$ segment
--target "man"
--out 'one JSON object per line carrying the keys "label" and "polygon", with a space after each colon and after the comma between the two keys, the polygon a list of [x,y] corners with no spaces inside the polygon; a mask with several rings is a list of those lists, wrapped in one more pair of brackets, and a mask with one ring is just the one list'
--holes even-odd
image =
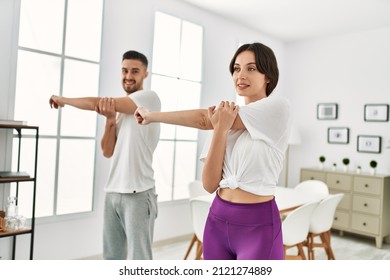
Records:
{"label": "man", "polygon": [[148,63],[146,56],[136,51],[128,51],[123,55],[122,64],[122,86],[126,93],[126,97],[114,98],[86,97],[82,98],[69,98],[57,96],[52,96],[49,100],[51,107],[57,108],[68,105],[85,110],[93,110],[106,117],[105,131],[101,141],[101,146],[104,156],[112,159],[107,183],[105,187],[104,223],[103,230],[103,259],[135,259],[139,260],[152,259],[152,244],[155,218],[157,217],[157,197],[155,190],[154,172],[152,168],[153,153],[158,143],[160,131],[160,125],[156,124],[150,127],[138,125],[133,115],[137,107],[142,106],[160,111],[161,107],[160,101],[155,92],[143,89],[143,83],[148,75],[147,69]]}

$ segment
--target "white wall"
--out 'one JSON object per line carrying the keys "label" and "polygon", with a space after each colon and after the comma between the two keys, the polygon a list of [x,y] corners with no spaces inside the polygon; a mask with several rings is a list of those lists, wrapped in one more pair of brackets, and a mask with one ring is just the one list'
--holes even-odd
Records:
{"label": "white wall", "polygon": [[[363,32],[329,38],[294,43],[286,46],[286,92],[292,105],[297,126],[300,131],[302,143],[298,146],[291,146],[290,150],[289,173],[289,185],[294,186],[299,180],[300,167],[318,167],[318,157],[322,155],[326,157],[326,166],[331,166],[334,162],[341,168],[342,158],[346,157],[350,158],[350,168],[354,170],[359,164],[365,172],[369,172],[369,161],[374,160],[378,161],[377,173],[390,174],[390,150],[384,148],[389,145],[390,135],[390,122],[364,122],[364,105],[370,103],[379,103],[390,104],[390,27]],[[371,154],[357,152],[357,135],[377,135],[382,136],[382,154]],[[316,105],[322,102],[339,103],[339,116],[337,120],[316,120]],[[350,144],[327,144],[327,127],[350,127]]]}
{"label": "white wall", "polygon": [[[16,52],[16,43],[15,32],[18,26],[15,22],[19,19],[15,17],[15,12],[19,7],[17,3],[13,1],[8,0],[6,1],[0,1],[0,38],[2,38],[2,42],[0,46],[0,119],[5,119],[14,112],[10,107],[10,97],[9,92],[13,92],[15,87],[14,79]],[[11,134],[3,131],[0,134],[0,155],[10,155],[6,148],[10,146],[10,137],[5,136]],[[8,157],[2,156],[0,158],[0,169],[3,169],[10,161]],[[1,198],[3,191],[0,187],[0,208],[4,202]]]}
{"label": "white wall", "polygon": [[[320,155],[326,155],[328,165],[334,162],[341,164],[341,158],[350,157],[352,168],[359,163],[366,171],[370,159],[378,160],[378,171],[382,173],[390,173],[389,149],[379,155],[356,153],[356,134],[374,134],[383,136],[384,144],[389,143],[389,123],[364,123],[363,118],[363,106],[367,103],[384,103],[389,104],[390,80],[388,76],[390,68],[390,28],[325,39],[293,43],[286,46],[273,39],[177,0],[161,0],[139,1],[119,0],[105,2],[101,67],[100,96],[117,96],[123,94],[120,84],[120,62],[122,53],[129,49],[136,49],[144,53],[152,60],[153,23],[154,13],[156,9],[205,26],[204,41],[203,93],[201,104],[203,108],[216,103],[222,99],[234,99],[234,93],[228,69],[229,62],[239,42],[261,41],[273,48],[278,59],[281,75],[277,92],[287,97],[291,103],[296,124],[300,131],[302,144],[290,147],[289,176],[289,186],[298,183],[300,167],[316,166]],[[65,217],[57,221],[45,220],[38,221],[35,243],[35,259],[71,259],[80,258],[101,253],[101,237],[103,198],[104,194],[102,190],[106,179],[109,161],[103,158],[97,148],[95,180],[96,184],[95,213],[71,217]],[[13,105],[14,84],[16,59],[15,53],[17,22],[14,11],[18,1],[10,0],[0,0],[0,36],[2,40],[0,47],[0,118],[12,117],[12,113],[4,103]],[[164,203],[159,205],[159,216],[156,222],[155,239],[157,241],[192,233],[188,204],[184,201],[173,203]],[[330,126],[346,126],[350,128],[351,135],[350,145],[327,145],[326,129]],[[320,102],[337,102],[340,108],[339,117],[336,121],[317,121],[316,116],[316,105]],[[18,256],[28,258],[28,238],[25,237],[18,243],[21,249]],[[98,139],[103,131],[103,119],[99,117],[98,128]],[[4,240],[0,240],[0,255],[4,252]],[[200,133],[200,147],[204,134]],[[5,159],[1,158],[0,163],[4,165]]]}
{"label": "white wall", "polygon": [[[9,92],[14,92],[14,79],[16,52],[16,43],[15,32],[17,28],[17,18],[15,18],[15,10],[18,10],[18,3],[11,0],[0,1],[0,36],[2,42],[0,45],[0,119],[5,119],[14,112],[10,108],[10,97]],[[12,131],[4,130],[0,130],[0,170],[5,170],[11,163],[11,149]],[[5,185],[0,185],[0,209],[4,210],[6,203],[6,198],[8,194],[8,187]],[[9,244],[0,240],[0,256],[5,255],[1,252],[5,252],[9,251]]]}
{"label": "white wall", "polygon": [[[228,68],[229,63],[239,42],[247,42],[260,41],[273,48],[278,58],[280,68],[284,70],[284,48],[283,44],[271,38],[263,36],[259,33],[189,5],[177,0],[160,0],[140,1],[118,0],[116,1],[105,1],[102,44],[100,90],[100,96],[119,96],[123,94],[120,82],[120,73],[121,57],[124,52],[130,49],[135,49],[145,53],[152,63],[154,14],[157,10],[183,18],[187,20],[204,26],[203,93],[201,104],[202,109],[223,99],[233,100],[235,98]],[[101,156],[99,148],[96,150],[96,168],[95,181],[96,189],[94,213],[76,216],[63,217],[55,221],[51,219],[37,220],[34,259],[73,259],[100,254],[102,245],[101,235],[102,229],[103,189],[107,174],[109,161]],[[0,12],[2,22],[0,32],[1,37],[6,39],[7,44],[0,44],[0,54],[9,60],[6,64],[0,63],[0,78],[6,77],[0,92],[1,108],[1,117],[12,117],[12,112],[3,111],[3,100],[7,100],[13,107],[13,102],[16,56],[17,38],[13,37],[17,31],[18,13],[14,11],[14,0],[1,0]],[[159,205],[159,215],[156,222],[155,235],[155,242],[192,233],[188,202],[182,201],[169,203],[163,203]],[[18,240],[17,258],[28,258],[28,243],[29,239],[26,235]],[[103,132],[103,118],[98,119],[98,140]],[[0,240],[0,254],[7,258],[4,244],[4,240]],[[279,93],[283,87],[283,74],[278,89]],[[148,78],[146,86],[151,85]],[[201,144],[203,140],[203,134],[201,134]]]}

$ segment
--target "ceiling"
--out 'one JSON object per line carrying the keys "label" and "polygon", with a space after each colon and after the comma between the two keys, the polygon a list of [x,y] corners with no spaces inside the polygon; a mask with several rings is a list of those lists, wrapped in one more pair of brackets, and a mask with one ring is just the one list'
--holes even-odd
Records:
{"label": "ceiling", "polygon": [[288,42],[326,36],[332,36],[384,27],[390,27],[390,0],[182,0],[193,5],[259,31],[264,34],[268,35],[283,41]]}

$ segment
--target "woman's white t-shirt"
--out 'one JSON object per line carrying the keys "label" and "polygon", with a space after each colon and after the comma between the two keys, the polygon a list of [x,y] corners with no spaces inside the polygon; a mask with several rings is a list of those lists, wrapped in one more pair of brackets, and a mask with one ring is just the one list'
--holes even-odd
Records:
{"label": "woman's white t-shirt", "polygon": [[[224,158],[222,179],[220,182],[220,188],[229,188],[233,189],[238,188],[257,195],[273,195],[282,169],[290,131],[290,111],[288,101],[282,97],[270,95],[270,96],[244,106],[240,106],[239,111],[239,115],[246,129],[242,130],[230,130],[228,134],[226,149]],[[210,133],[200,156],[201,162],[206,159],[211,142],[212,137],[212,133]]]}

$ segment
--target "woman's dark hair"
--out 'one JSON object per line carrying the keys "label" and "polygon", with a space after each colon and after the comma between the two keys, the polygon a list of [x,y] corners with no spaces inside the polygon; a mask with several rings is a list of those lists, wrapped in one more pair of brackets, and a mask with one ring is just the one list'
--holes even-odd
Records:
{"label": "woman's dark hair", "polygon": [[266,87],[266,95],[269,96],[277,85],[279,76],[279,72],[276,58],[273,51],[268,47],[260,43],[256,42],[251,44],[245,44],[239,47],[232,59],[230,63],[229,69],[231,74],[233,75],[234,69],[234,65],[237,57],[240,53],[248,50],[253,52],[255,56],[255,60],[256,66],[260,73],[265,75],[269,82]]}
{"label": "woman's dark hair", "polygon": [[146,69],[148,66],[148,62],[147,57],[143,54],[133,50],[129,50],[131,51],[128,51],[123,54],[122,61],[126,59],[134,60],[138,60],[142,62],[145,66]]}

